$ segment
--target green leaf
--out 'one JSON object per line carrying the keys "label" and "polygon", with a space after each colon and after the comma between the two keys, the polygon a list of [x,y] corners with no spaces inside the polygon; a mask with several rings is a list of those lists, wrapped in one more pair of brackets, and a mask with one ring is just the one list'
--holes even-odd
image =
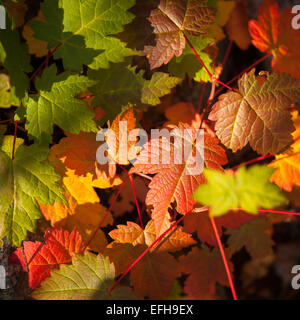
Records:
{"label": "green leaf", "polygon": [[258,207],[269,209],[282,205],[287,201],[278,187],[269,181],[270,178],[274,170],[265,166],[260,166],[256,165],[247,169],[244,167],[239,168],[234,176],[231,172],[222,173],[222,172],[209,169],[204,169],[204,174],[207,180],[207,184],[199,186],[194,195],[195,200],[202,204],[210,206],[210,214],[213,216],[219,216],[225,214],[231,209],[236,209],[240,208],[250,213],[256,214]]}
{"label": "green leaf", "polygon": [[[11,95],[20,100],[25,97],[25,93],[29,88],[29,80],[26,74],[27,73],[32,71],[32,67],[30,64],[30,57],[26,43],[21,43],[19,32],[17,29],[13,30],[8,26],[8,27],[0,32],[0,60],[8,71],[10,78],[10,82],[12,87],[11,91]],[[7,22],[10,24],[10,21]]]}
{"label": "green leaf", "polygon": [[181,82],[181,79],[174,77],[170,77],[167,73],[155,72],[150,80],[143,79],[143,71],[136,73],[133,67],[126,66],[126,63],[120,63],[118,64],[112,64],[109,70],[100,69],[99,71],[90,70],[88,74],[89,78],[98,82],[95,85],[89,89],[95,96],[93,103],[94,106],[100,106],[106,110],[106,117],[102,120],[112,119],[121,112],[122,106],[129,105],[127,103],[140,105],[143,104],[155,105],[160,103],[160,97],[169,93],[170,93],[171,89]]}
{"label": "green leaf", "polygon": [[34,232],[36,227],[36,220],[40,218],[41,214],[37,201],[44,203],[64,202],[65,200],[60,186],[56,183],[61,177],[56,174],[51,166],[43,162],[48,156],[48,149],[35,145],[28,147],[20,146],[15,153],[15,159],[13,160],[4,152],[0,150],[0,239],[6,236],[9,242],[19,247],[26,236],[28,231]]}
{"label": "green leaf", "polygon": [[79,71],[83,63],[94,69],[109,67],[109,62],[122,62],[124,57],[134,54],[134,52],[118,39],[111,36],[122,31],[124,25],[132,21],[134,15],[126,11],[134,5],[135,0],[59,0],[47,0],[40,6],[47,22],[35,21],[31,23],[36,38],[48,42],[48,48],[52,49],[57,47],[54,57],[63,59],[65,69]]}
{"label": "green leaf", "polygon": [[53,124],[56,124],[65,130],[74,133],[79,133],[80,131],[93,132],[97,132],[97,128],[93,120],[94,114],[83,101],[75,98],[76,94],[82,92],[89,86],[94,85],[93,81],[84,76],[74,75],[68,72],[56,75],[56,67],[53,65],[44,71],[42,77],[36,80],[36,87],[39,92],[39,95],[31,95],[27,103],[27,116],[26,128],[30,136],[42,143],[50,143],[53,130]]}
{"label": "green leaf", "polygon": [[11,91],[10,85],[10,81],[9,76],[3,73],[4,74],[0,74],[0,108],[10,108],[12,104],[13,105],[18,105],[19,103],[19,101],[17,97]]}
{"label": "green leaf", "polygon": [[51,271],[51,276],[45,280],[39,288],[33,292],[33,297],[42,300],[108,300],[115,299],[119,300],[126,299],[137,299],[129,287],[117,288],[111,293],[109,293],[109,289],[113,284],[115,276],[115,270],[114,265],[110,262],[108,257],[105,257],[100,254],[97,256],[91,253],[87,253],[83,255],[78,254],[73,257],[72,265],[61,265],[60,270],[55,270]]}
{"label": "green leaf", "polygon": [[[198,82],[203,81],[205,82],[210,81],[210,78],[206,71],[202,66],[200,62],[195,55],[190,46],[186,46],[182,53],[182,55],[178,57],[173,57],[168,66],[169,72],[173,75],[181,78],[185,78],[186,74],[191,78]],[[212,62],[212,60],[208,54],[201,51],[204,49],[215,39],[203,36],[194,37],[190,36],[189,39],[193,45],[193,46],[206,66],[212,74],[214,73],[210,65]]]}

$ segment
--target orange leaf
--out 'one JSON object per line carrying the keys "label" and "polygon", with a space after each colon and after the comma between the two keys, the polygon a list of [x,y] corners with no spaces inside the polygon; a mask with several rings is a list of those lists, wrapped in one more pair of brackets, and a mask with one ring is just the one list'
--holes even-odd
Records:
{"label": "orange leaf", "polygon": [[296,129],[292,134],[294,142],[287,151],[283,153],[276,156],[275,160],[270,163],[269,167],[275,168],[277,169],[271,177],[271,181],[275,182],[279,187],[288,191],[292,191],[293,185],[300,186],[300,118],[297,112],[293,114],[294,125]]}
{"label": "orange leaf", "polygon": [[[163,151],[167,150],[169,142],[161,139],[151,139],[145,146],[130,172],[141,172],[147,174],[156,174],[149,185],[150,189],[146,198],[146,205],[153,206],[152,219],[154,220],[157,236],[160,236],[170,225],[170,216],[168,210],[173,202],[176,201],[176,210],[183,215],[191,211],[195,203],[192,195],[199,185],[203,184],[205,180],[203,173],[192,175],[186,174],[186,170],[192,167],[189,163],[192,153],[192,151],[182,164],[176,164],[174,158],[175,151],[178,147],[171,143],[170,149],[170,164],[150,164],[150,158],[154,157],[160,159]],[[210,168],[218,170],[222,170],[221,165],[226,164],[227,160],[224,149],[218,145],[218,139],[212,137],[208,134],[204,135],[204,167]],[[190,129],[194,133],[186,140],[193,145],[193,152],[195,152],[195,140],[196,132],[193,128],[186,124],[180,124],[179,130]],[[157,148],[152,148],[153,143],[157,145]]]}
{"label": "orange leaf", "polygon": [[273,54],[272,66],[274,71],[288,73],[295,78],[300,78],[300,67],[299,63],[300,57],[299,49],[300,45],[300,41],[299,30],[293,29],[291,23],[293,16],[291,8],[292,7],[286,8],[280,13],[278,3],[274,0],[265,0],[259,8],[257,20],[251,20],[249,23],[249,31],[252,37],[252,42],[261,52],[269,52]]}

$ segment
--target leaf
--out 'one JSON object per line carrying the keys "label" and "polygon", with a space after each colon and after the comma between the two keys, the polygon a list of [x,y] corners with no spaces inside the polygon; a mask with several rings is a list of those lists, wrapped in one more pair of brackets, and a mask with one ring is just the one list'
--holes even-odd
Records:
{"label": "leaf", "polygon": [[96,132],[97,128],[93,119],[93,113],[87,107],[83,101],[75,98],[75,95],[84,90],[94,82],[83,76],[73,75],[67,72],[56,75],[57,70],[54,64],[45,70],[41,78],[36,80],[36,87],[40,95],[31,95],[27,104],[27,116],[26,128],[30,136],[40,142],[50,143],[53,130],[53,124],[57,124],[64,130],[74,133],[78,133],[81,131],[91,131]]}
{"label": "leaf", "polygon": [[[148,253],[130,270],[130,282],[133,287],[135,292],[142,296],[146,296],[150,299],[166,299],[169,295],[171,291],[175,278],[179,276],[179,268],[178,263],[174,257],[167,252],[163,251]],[[124,272],[129,266],[134,261],[143,253],[147,246],[139,244],[135,246],[128,243],[124,243],[112,242],[104,252],[116,266],[117,275]]]}
{"label": "leaf", "polygon": [[300,141],[299,143],[300,135],[300,119],[298,113],[293,114],[294,125],[296,129],[293,134],[294,143],[290,147],[290,148],[283,153],[275,156],[276,158],[267,166],[277,169],[273,174],[271,178],[271,181],[275,182],[279,187],[287,191],[291,191],[293,186],[293,185],[300,186]]}
{"label": "leaf", "polygon": [[9,76],[3,73],[1,74],[0,75],[0,108],[10,108],[12,104],[13,105],[19,105],[19,101],[18,100],[11,91],[11,88]]}
{"label": "leaf", "polygon": [[[165,116],[169,121],[165,124],[168,125],[170,124],[177,125],[181,122],[187,123],[192,126],[195,121],[196,123],[196,112],[194,107],[192,103],[188,102],[179,102],[175,104],[168,107],[165,111]],[[199,127],[200,123],[198,126]]]}
{"label": "leaf", "polygon": [[29,51],[30,54],[34,54],[38,57],[42,57],[46,55],[48,52],[47,45],[48,47],[48,42],[40,40],[34,37],[34,32],[32,29],[31,25],[30,25],[32,21],[45,21],[45,19],[41,10],[39,10],[38,15],[34,18],[30,20],[24,25],[22,34],[27,43]]}
{"label": "leaf", "polygon": [[274,170],[265,166],[254,165],[248,169],[244,167],[240,167],[234,176],[231,172],[223,173],[215,170],[207,169],[203,170],[208,183],[205,185],[199,186],[194,194],[194,198],[199,202],[210,207],[210,214],[213,216],[219,216],[225,214],[231,209],[236,209],[240,208],[250,213],[256,214],[258,207],[269,209],[279,206],[287,201],[277,186],[269,182],[270,177]]}
{"label": "leaf", "polygon": [[127,48],[120,40],[111,36],[122,31],[124,25],[130,22],[134,16],[126,10],[134,5],[135,0],[104,0],[100,3],[96,0],[47,0],[41,4],[41,8],[47,23],[39,21],[33,21],[31,25],[34,31],[34,35],[37,39],[48,42],[48,49],[57,48],[54,55],[55,59],[62,58],[65,69],[79,71],[83,63],[91,68],[96,69],[109,67],[109,62],[120,62],[127,56],[134,54],[132,50]]}
{"label": "leaf", "polygon": [[175,2],[171,0],[161,0],[157,8],[151,11],[150,17],[148,18],[154,30],[156,45],[154,46],[145,46],[145,53],[149,55],[149,61],[151,69],[159,67],[163,64],[167,64],[173,57],[175,55],[179,57],[185,47],[185,42],[184,33],[196,36],[206,33],[206,29],[213,21],[216,10],[217,9],[207,6],[207,0],[180,0]]}
{"label": "leaf", "polygon": [[292,136],[293,126],[290,114],[287,109],[292,103],[296,101],[300,94],[300,82],[285,74],[261,72],[258,76],[255,76],[253,68],[248,74],[244,74],[238,84],[238,90],[231,91],[224,94],[219,97],[219,101],[215,103],[209,116],[209,120],[216,121],[215,128],[217,135],[223,144],[235,152],[243,147],[249,142],[252,148],[260,154],[277,153],[292,142]]}
{"label": "leaf", "polygon": [[[188,275],[184,285],[184,291],[188,296],[189,299],[205,299],[207,296],[214,295],[216,290],[215,288],[216,282],[224,286],[229,286],[223,262],[218,247],[211,250],[206,246],[203,246],[202,250],[195,247],[185,256],[179,257],[180,268],[182,272]],[[229,267],[232,273],[233,271],[233,266],[231,262],[229,262]]]}
{"label": "leaf", "polygon": [[88,300],[135,299],[136,297],[128,287],[120,288],[115,289],[112,293],[109,293],[109,289],[113,284],[115,274],[115,270],[113,265],[108,258],[101,255],[95,255],[91,253],[87,253],[84,255],[76,254],[72,260],[72,265],[62,265],[59,271],[53,270],[51,273],[51,277],[44,281],[39,289],[35,290],[32,295],[35,299],[44,300]]}
{"label": "leaf", "polygon": [[234,42],[239,48],[246,51],[251,44],[251,38],[250,34],[248,30],[248,23],[249,19],[247,10],[246,5],[244,0],[237,1],[228,21],[226,27],[227,34],[230,40]]}
{"label": "leaf", "polygon": [[20,39],[19,31],[17,29],[11,30],[9,26],[0,32],[0,61],[8,71],[10,77],[10,81],[12,88],[11,92],[14,96],[20,100],[25,97],[25,93],[29,88],[29,80],[26,74],[27,73],[32,71],[32,67],[30,64],[30,56],[26,44],[22,43]]}
{"label": "leaf", "polygon": [[274,244],[271,237],[273,232],[272,229],[272,223],[265,219],[257,219],[246,224],[241,226],[239,229],[226,231],[226,234],[229,235],[228,244],[229,249],[231,253],[237,252],[245,246],[247,250],[250,254],[253,259],[260,259],[265,257],[273,253],[272,245]]}
{"label": "leaf", "polygon": [[[88,73],[88,77],[98,82],[89,89],[95,96],[92,105],[95,106],[100,106],[106,111],[106,115],[103,120],[111,119],[121,112],[121,107],[130,104],[136,104],[140,108],[141,103],[146,104],[155,105],[160,103],[160,97],[170,93],[171,89],[181,82],[180,78],[172,77],[165,73],[159,72],[154,73],[150,80],[144,80],[142,71],[136,73],[135,68],[127,66],[124,62],[117,64],[112,64],[108,70],[90,70]],[[122,77],[118,76],[122,73]]]}
{"label": "leaf", "polygon": [[[217,241],[207,212],[199,213],[195,212],[186,216],[184,220],[184,226],[183,231],[190,233],[197,232],[197,236],[199,240],[208,244],[212,246],[218,246]],[[230,211],[225,215],[215,218],[215,223],[217,227],[219,233],[221,236],[223,232],[223,228],[230,229],[238,229],[243,225],[257,218],[256,216],[247,213],[243,211]]]}
{"label": "leaf", "polygon": [[[53,205],[39,203],[41,211],[46,219],[51,221],[51,226],[58,228],[63,228],[71,232],[75,227],[82,237],[84,243],[87,244],[94,232],[99,226],[101,221],[101,228],[113,223],[113,219],[111,214],[106,215],[107,209],[99,203],[88,203],[80,204],[67,192],[65,192],[65,196],[68,202],[68,205],[57,203]],[[94,239],[93,239],[89,245],[90,249],[97,252],[101,251],[107,244],[107,240],[102,230],[99,228]]]}
{"label": "leaf", "polygon": [[299,31],[295,28],[292,27],[292,20],[293,18],[292,7],[285,8],[282,12],[279,11],[279,7],[277,2],[273,0],[264,0],[258,11],[258,19],[249,21],[249,31],[253,40],[252,41],[253,45],[257,47],[260,51],[272,53],[273,56],[272,63],[273,70],[277,72],[287,73],[296,78],[300,79],[300,72],[299,63],[300,55],[298,50],[300,43]]}
{"label": "leaf", "polygon": [[[133,222],[127,221],[127,225],[117,225],[117,229],[112,230],[109,234],[112,239],[119,243],[130,243],[134,245],[141,244],[145,244],[149,247],[155,241],[156,237],[155,227],[153,221],[154,220],[150,220],[146,226],[144,230],[138,225]],[[155,251],[167,251],[171,252],[179,250],[186,247],[197,243],[191,238],[191,235],[182,231],[182,227],[178,227],[173,230],[164,236],[162,240],[150,250]]]}
{"label": "leaf", "polygon": [[3,5],[12,19],[14,28],[17,28],[23,25],[25,20],[25,16],[27,12],[28,9],[26,4],[21,2],[7,1],[3,4]]}
{"label": "leaf", "polygon": [[12,254],[11,259],[17,258],[21,264],[25,272],[26,270],[26,262],[29,263],[28,267],[29,287],[33,289],[37,288],[44,280],[50,276],[50,271],[54,269],[58,269],[61,264],[71,263],[73,254],[82,252],[84,248],[81,237],[77,230],[75,229],[70,233],[62,229],[47,229],[45,232],[45,244],[38,241],[34,242],[26,241],[23,243],[24,249],[24,255],[21,248],[19,248]]}
{"label": "leaf", "polygon": [[[227,1],[219,0],[217,1],[213,0],[209,0],[207,5],[218,8],[217,9],[217,13],[216,14],[214,23],[209,27],[208,31],[208,35],[211,37],[215,38],[216,41],[219,41],[226,37],[222,29],[226,24],[228,21],[230,17],[230,13],[231,13],[234,7],[235,3],[234,1]],[[214,6],[215,1],[216,2],[216,6]]]}
{"label": "leaf", "polygon": [[[165,139],[161,141],[161,146],[156,148],[150,146],[155,144],[158,146],[161,139],[151,139],[144,147],[130,172],[140,172],[146,174],[156,174],[149,185],[150,189],[146,198],[146,204],[153,207],[151,216],[155,224],[157,236],[161,235],[170,225],[170,216],[168,210],[173,202],[176,201],[176,210],[183,215],[191,211],[195,202],[192,197],[192,193],[196,190],[197,187],[205,182],[203,173],[193,175],[187,174],[187,170],[191,169],[193,165],[189,164],[193,155],[191,152],[189,154],[181,164],[176,164],[174,158],[174,154],[178,154],[178,149],[181,145],[175,145],[171,142],[170,164],[151,164],[149,160],[153,158],[160,159],[162,153],[168,151],[169,142]],[[227,162],[225,152],[222,147],[218,145],[217,139],[205,134],[204,137],[204,167],[222,170],[221,166]],[[182,124],[178,127],[181,133],[183,129],[191,129],[189,136],[184,138],[185,142],[190,144],[196,153],[202,150],[195,150],[195,144],[196,130],[187,125]]]}
{"label": "leaf", "polygon": [[47,158],[48,154],[48,150],[42,147],[35,145],[28,147],[20,146],[16,151],[14,160],[12,161],[9,156],[0,150],[0,207],[1,211],[0,216],[0,238],[7,237],[9,243],[19,246],[26,236],[28,231],[34,232],[36,227],[36,221],[41,215],[37,201],[52,204],[55,202],[59,202],[63,203],[65,200],[60,186],[56,183],[60,177],[56,174],[51,166],[44,162]]}
{"label": "leaf", "polygon": [[[192,50],[189,46],[186,46],[179,57],[173,57],[168,65],[168,69],[171,74],[180,78],[185,78],[186,74],[191,78],[192,78],[196,81],[202,81],[206,82],[211,81],[209,76],[205,69],[204,69]],[[205,65],[212,74],[214,74],[212,63],[213,63],[213,60],[207,52],[204,52],[204,50],[207,46],[212,44],[214,40],[213,38],[204,36],[189,36],[189,39],[193,45],[196,51]]]}

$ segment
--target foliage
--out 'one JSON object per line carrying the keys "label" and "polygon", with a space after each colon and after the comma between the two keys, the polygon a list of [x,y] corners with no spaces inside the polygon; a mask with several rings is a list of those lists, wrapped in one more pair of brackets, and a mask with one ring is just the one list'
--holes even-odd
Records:
{"label": "foliage", "polygon": [[[297,103],[300,96],[299,31],[293,30],[289,22],[293,18],[289,7],[281,11],[275,0],[264,0],[255,19],[250,20],[244,1],[204,0],[41,0],[31,13],[29,1],[21,2],[8,0],[3,2],[7,10],[7,28],[0,32],[0,238],[15,248],[9,263],[19,263],[28,275],[28,285],[34,299],[159,299],[178,298],[203,299],[228,298],[226,292],[217,289],[230,286],[234,290],[231,280],[235,266],[234,256],[245,248],[253,262],[272,255],[275,242],[272,237],[274,224],[289,220],[283,214],[280,218],[274,213],[284,213],[294,202],[293,188],[300,185],[300,122]],[[234,42],[241,52],[253,45],[266,55],[263,60],[272,55],[272,68],[264,71],[255,63],[239,75],[237,84],[222,82],[228,52],[220,58],[218,42],[225,39]],[[127,137],[138,130],[148,134],[152,128],[172,137],[151,136],[142,146],[135,135],[130,141]],[[117,152],[106,151],[110,163],[100,163],[98,156],[104,147],[115,147]],[[198,106],[194,105],[194,97],[183,98],[187,87],[196,89]],[[167,151],[171,162],[162,162]],[[269,160],[267,164],[253,164],[261,160]],[[125,122],[127,127],[123,132],[120,128]],[[134,152],[126,156],[124,149]],[[242,158],[240,149],[248,156]],[[201,163],[194,163],[198,156]],[[227,92],[218,95],[226,87]]]}

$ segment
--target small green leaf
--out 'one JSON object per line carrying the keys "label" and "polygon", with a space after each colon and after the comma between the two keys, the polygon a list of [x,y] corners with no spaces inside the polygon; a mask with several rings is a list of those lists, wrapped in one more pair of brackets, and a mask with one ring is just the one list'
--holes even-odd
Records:
{"label": "small green leaf", "polygon": [[31,95],[27,103],[27,116],[26,128],[30,136],[41,143],[50,143],[53,130],[53,124],[56,124],[65,130],[74,133],[79,133],[80,131],[93,132],[97,132],[96,124],[93,120],[94,114],[83,101],[75,98],[77,94],[83,91],[89,86],[93,85],[94,81],[90,80],[84,76],[74,75],[68,72],[56,75],[56,67],[53,65],[45,70],[41,78],[36,80],[36,87],[40,95]]}
{"label": "small green leaf", "polygon": [[213,216],[219,216],[225,214],[231,209],[236,209],[240,208],[250,213],[256,214],[258,207],[269,209],[282,205],[287,201],[278,187],[269,181],[270,178],[273,172],[273,169],[263,166],[256,165],[247,169],[244,167],[239,168],[235,175],[229,172],[223,173],[219,171],[208,169],[204,169],[204,174],[207,180],[207,184],[199,186],[194,195],[195,200],[202,204],[210,206],[210,214]]}

